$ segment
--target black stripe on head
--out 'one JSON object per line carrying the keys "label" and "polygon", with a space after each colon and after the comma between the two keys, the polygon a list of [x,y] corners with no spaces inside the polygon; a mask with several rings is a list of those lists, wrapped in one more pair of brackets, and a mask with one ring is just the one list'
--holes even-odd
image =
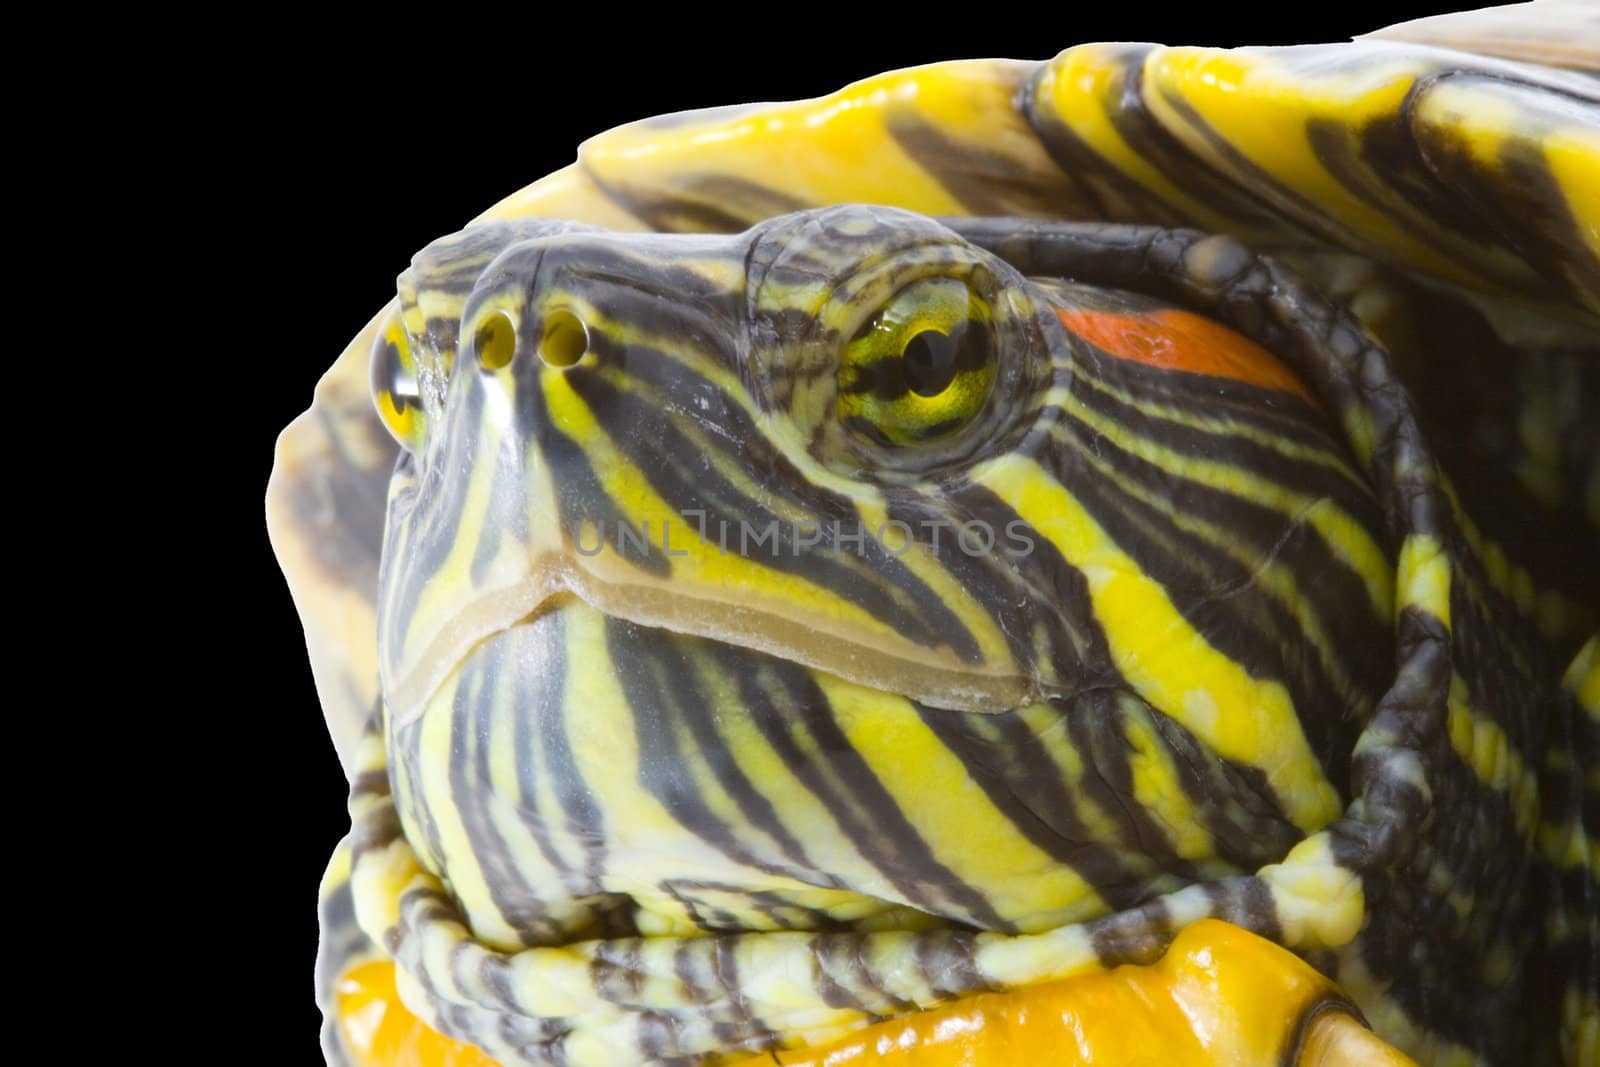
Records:
{"label": "black stripe on head", "polygon": [[[1372,613],[1364,582],[1325,543],[1310,524],[1199,483],[1187,481],[1131,455],[1093,429],[1067,417],[1061,425],[1078,443],[1067,457],[1053,456],[1052,473],[1073,491],[1094,520],[1158,584],[1197,633],[1256,678],[1276,679],[1287,687],[1309,741],[1333,782],[1344,781],[1343,769],[1357,725],[1348,711],[1370,709],[1389,678],[1388,635],[1384,620]],[[1083,453],[1092,454],[1158,499],[1178,499],[1187,511],[1233,533],[1243,543],[1256,546],[1264,563],[1278,559],[1296,575],[1294,593],[1313,608],[1335,642],[1323,655],[1336,656],[1343,671],[1360,688],[1350,693],[1331,676],[1322,656],[1309,653],[1298,621],[1288,607],[1260,586],[1256,571],[1202,538],[1174,526],[1161,511],[1123,489],[1115,481],[1078,468]]]}
{"label": "black stripe on head", "polygon": [[[566,704],[569,659],[563,614],[557,611],[526,625],[532,631],[514,638],[538,643],[537,657],[518,652],[507,667],[516,674],[505,690],[514,696],[502,713],[512,716],[512,735],[517,757],[517,810],[545,860],[553,867],[571,898],[582,898],[600,891],[605,877],[608,838],[606,813],[579,768],[567,728],[572,711]],[[582,861],[576,865],[551,835],[557,826],[576,847]],[[538,799],[543,791],[554,797],[558,811],[543,810]]]}
{"label": "black stripe on head", "polygon": [[505,640],[492,641],[466,664],[458,682],[451,710],[451,751],[448,774],[452,806],[460,818],[473,855],[483,874],[484,882],[499,917],[522,937],[524,944],[548,943],[562,931],[547,922],[547,906],[527,883],[509,845],[494,822],[490,742],[495,732],[502,675],[506,669],[507,649]]}
{"label": "black stripe on head", "polygon": [[1014,711],[992,716],[975,716],[917,705],[917,710],[924,723],[956,757],[998,811],[1038,849],[1077,872],[1113,910],[1120,910],[1146,899],[1149,890],[1138,869],[1145,865],[1137,858],[1118,851],[1108,842],[1096,840],[1078,812],[1079,801],[1067,787],[1058,768],[1044,750],[1044,742]]}
{"label": "black stripe on head", "polygon": [[[1119,682],[1102,629],[1092,613],[1087,581],[1059,552],[1053,543],[1035,532],[1003,499],[987,488],[959,479],[940,485],[943,501],[909,493],[889,492],[890,517],[908,525],[916,537],[958,579],[964,591],[994,618],[1012,623],[1002,627],[1015,662],[1032,671],[1047,670],[1066,683],[1085,687]],[[984,522],[999,536],[1020,530],[1032,541],[1031,551],[1020,553],[1020,541],[1006,543],[1019,551],[970,554],[962,550],[954,527],[968,520]],[[1032,616],[1020,620],[1016,615],[1018,601],[1027,603]],[[1036,630],[1046,635],[1042,644]]]}
{"label": "black stripe on head", "polygon": [[[976,639],[933,591],[873,537],[864,538],[855,557],[834,544],[833,525],[852,531],[860,525],[859,515],[848,499],[815,485],[769,442],[736,404],[712,404],[720,419],[717,437],[698,432],[690,438],[672,413],[695,395],[709,400],[720,392],[665,356],[632,346],[625,353],[633,380],[673,392],[654,400],[613,385],[598,373],[569,375],[573,389],[605,425],[622,428],[611,440],[677,514],[705,511],[708,532],[722,522],[736,530],[777,528],[777,542],[770,551],[758,545],[746,559],[778,572],[796,575],[861,608],[905,637],[931,648],[948,647],[967,664],[981,659]],[[725,450],[727,460],[749,470],[768,472],[761,488],[811,516],[823,531],[821,544],[802,548],[796,524],[784,520],[765,503],[730,483],[704,453],[712,448]],[[565,457],[552,457],[552,466],[561,471]]]}
{"label": "black stripe on head", "polygon": [[[1015,932],[978,890],[966,884],[941,862],[837,722],[827,698],[809,672],[776,659],[768,664],[760,690],[741,680],[740,695],[748,713],[774,751],[828,811],[862,857],[882,871],[909,904],[925,912],[970,923],[984,929]],[[732,649],[715,651],[724,658],[735,653]],[[812,754],[828,753],[825,763]]]}
{"label": "black stripe on head", "polygon": [[542,387],[535,384],[518,391],[518,440],[531,441],[552,469],[560,470],[563,487],[556,500],[563,534],[573,545],[585,544],[581,534],[586,523],[594,525],[596,538],[608,545],[616,555],[641,570],[658,577],[669,577],[672,569],[662,547],[648,537],[623,539],[625,530],[636,530],[626,509],[611,498],[581,445],[555,427]]}
{"label": "black stripe on head", "polygon": [[1135,694],[1124,689],[1095,688],[1061,703],[1063,718],[1085,768],[1081,781],[1084,792],[1119,828],[1121,839],[1148,859],[1159,870],[1178,876],[1185,882],[1199,881],[1199,873],[1194,864],[1178,855],[1171,842],[1165,826],[1137,802],[1125,721],[1129,705],[1141,706],[1146,716],[1158,714]]}
{"label": "black stripe on head", "polygon": [[742,815],[758,829],[773,835],[783,853],[804,858],[802,848],[780,823],[765,799],[756,791],[707,721],[716,713],[715,704],[693,673],[684,645],[689,639],[608,617],[606,624],[608,656],[626,697],[642,758],[639,770],[640,784],[668,810],[679,824],[736,863],[757,870],[787,873],[789,865],[750,849],[741,830],[717,814],[695,780],[691,749],[740,805]]}

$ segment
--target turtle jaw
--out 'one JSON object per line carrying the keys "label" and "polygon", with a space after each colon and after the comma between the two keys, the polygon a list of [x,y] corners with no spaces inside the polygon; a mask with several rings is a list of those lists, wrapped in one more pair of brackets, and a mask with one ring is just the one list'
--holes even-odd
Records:
{"label": "turtle jaw", "polygon": [[685,597],[662,584],[612,581],[587,571],[581,558],[553,554],[530,565],[528,577],[507,589],[479,597],[451,616],[407,670],[384,685],[384,699],[397,723],[413,721],[441,684],[483,642],[534,620],[562,604],[577,599],[605,617],[686,637],[710,639],[746,651],[759,653],[936,708],[991,714],[1023,706],[1041,697],[1036,685],[1013,673],[954,669],[935,655],[898,658],[852,634],[834,635],[803,619],[750,603]]}
{"label": "turtle jaw", "polygon": [[[417,358],[448,384],[425,397],[427,430],[412,467],[398,474],[391,492],[380,591],[379,659],[385,698],[400,722],[409,721],[449,670],[477,643],[531,615],[555,593],[573,594],[609,616],[762,652],[938,707],[997,713],[1039,697],[1055,681],[1019,635],[1034,629],[1029,598],[1002,557],[981,564],[929,546],[911,524],[935,519],[950,530],[979,519],[989,544],[1006,537],[1006,519],[946,498],[937,485],[883,484],[870,469],[846,471],[813,452],[805,419],[830,423],[839,333],[893,294],[903,271],[973,271],[981,255],[931,220],[867,209],[842,209],[729,238],[648,238],[620,234],[487,232],[461,244],[496,249],[469,294],[450,293],[462,351]],[[1020,346],[1010,363],[1049,368]],[[838,296],[841,278],[867,288]],[[433,342],[420,333],[410,341],[420,354]],[[864,281],[853,275],[861,261],[875,264]]]}
{"label": "turtle jaw", "polygon": [[[767,1030],[791,1040],[830,1037],[790,1004],[773,975],[856,956],[883,973],[848,981],[868,1016],[940,1009],[905,1019],[931,1047],[962,1013],[1054,1017],[1076,994],[1027,989],[1103,970],[1092,925],[1138,927],[1140,917],[1103,917],[1106,901],[1068,868],[1050,865],[994,805],[1028,793],[1011,753],[994,750],[989,717],[937,714],[761,655],[608,617],[569,593],[557,593],[529,617],[478,643],[415,724],[390,723],[383,742],[394,803],[388,816],[362,799],[357,849],[373,850],[379,826],[403,836],[355,860],[361,925],[393,948],[398,968],[429,991],[440,988],[422,945],[439,943],[435,918],[444,917],[464,959],[540,944],[504,971],[581,997],[581,981],[545,969],[593,950],[597,966],[636,946],[646,960],[672,961],[725,940]],[[1071,710],[1041,708],[993,727],[1045,760],[1061,758]],[[1250,1040],[1280,1044],[1279,1028],[1309,1005],[1303,980],[1257,1022],[1239,1020]],[[1142,872],[1140,826],[1102,828],[1092,846]],[[546,924],[625,893],[633,926],[615,929],[589,918],[555,929]],[[1082,1010],[1085,1017],[1136,1019],[1141,1002],[1180,1003],[1175,997],[1133,996],[1097,1006],[1095,993]],[[716,1001],[678,1005],[687,1042],[721,1011]],[[1249,999],[1223,985],[1204,1012],[1251,1016]],[[512,1015],[498,1034],[552,1008],[547,1002],[519,999],[498,1006]],[[1152,794],[1151,826],[1176,821],[1185,802]],[[1172,915],[1191,916],[1214,897],[1192,886]],[[1158,993],[1174,981],[1170,969],[1131,971]],[[952,996],[1019,986],[1000,999],[946,1005]],[[1043,795],[1030,808],[1041,821],[1061,812]],[[435,826],[466,838],[436,851]],[[493,1054],[500,1050],[487,1031],[466,1033]],[[729,1030],[725,1053],[746,1046],[744,1031]],[[451,896],[437,895],[425,870],[448,882]],[[1080,811],[1087,797],[1068,793],[1061,807]],[[1061,1033],[1033,1029],[1042,1045],[1063,1039]],[[1012,1063],[994,1050],[969,1062]],[[1249,864],[1285,851],[1280,839]],[[434,1011],[431,993],[412,1005]],[[749,816],[733,823],[730,803]]]}

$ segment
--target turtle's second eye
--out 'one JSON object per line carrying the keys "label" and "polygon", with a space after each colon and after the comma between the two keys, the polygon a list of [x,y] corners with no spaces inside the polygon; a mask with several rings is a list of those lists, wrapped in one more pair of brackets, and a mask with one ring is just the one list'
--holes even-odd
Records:
{"label": "turtle's second eye", "polygon": [[415,451],[421,440],[425,419],[416,364],[412,354],[407,335],[399,316],[395,314],[387,319],[374,342],[370,357],[370,379],[372,396],[380,418],[386,428],[402,447]]}
{"label": "turtle's second eye", "polygon": [[846,348],[839,374],[838,410],[846,426],[877,444],[906,445],[943,436],[965,425],[980,411],[994,381],[996,365],[995,331],[991,309],[963,280],[930,277],[904,287],[859,330]]}

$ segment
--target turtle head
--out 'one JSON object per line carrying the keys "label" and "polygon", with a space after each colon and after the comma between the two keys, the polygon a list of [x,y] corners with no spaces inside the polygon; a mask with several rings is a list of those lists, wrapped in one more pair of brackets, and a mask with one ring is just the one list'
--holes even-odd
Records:
{"label": "turtle head", "polygon": [[[379,605],[383,695],[398,723],[408,722],[481,642],[574,598],[610,618],[768,655],[929,707],[992,713],[1127,685],[1220,744],[1246,730],[1240,749],[1284,778],[1297,821],[1316,826],[1339,809],[1309,747],[1337,760],[1353,708],[1370,707],[1375,681],[1333,637],[1355,621],[1377,634],[1389,605],[1388,568],[1371,497],[1308,393],[1272,356],[1213,323],[1144,298],[1032,275],[946,224],[900,210],[855,206],[784,215],[733,237],[620,234],[539,220],[474,227],[427,248],[401,280],[401,309],[373,358],[380,409],[408,451],[391,486]],[[1281,624],[1293,587],[1301,613],[1324,629]]]}
{"label": "turtle head", "polygon": [[1071,374],[1067,337],[1047,291],[937,222],[897,210],[848,206],[786,217],[734,237],[641,236],[541,221],[481,226],[430,246],[401,280],[402,308],[379,338],[372,363],[378,410],[408,452],[391,496],[383,581],[381,638],[386,698],[403,717],[474,643],[531,615],[556,594],[572,594],[613,616],[761,650],[935,705],[994,711],[1014,706],[1058,681],[1040,667],[1030,638],[1042,601],[1019,594],[1017,561],[1035,547],[1028,523],[978,487],[976,471],[1048,447],[1047,393]]}

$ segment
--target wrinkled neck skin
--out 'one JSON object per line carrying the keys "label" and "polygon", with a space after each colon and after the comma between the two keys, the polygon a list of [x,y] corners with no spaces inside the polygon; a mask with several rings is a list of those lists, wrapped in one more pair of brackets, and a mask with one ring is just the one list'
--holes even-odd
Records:
{"label": "wrinkled neck skin", "polygon": [[[404,370],[406,447],[390,487],[378,602],[383,718],[363,757],[393,786],[355,804],[357,917],[442,1004],[454,988],[422,945],[441,922],[496,967],[552,968],[563,945],[590,953],[640,934],[688,961],[717,944],[755,972],[825,930],[853,944],[864,971],[855,987],[792,991],[781,1004],[742,984],[740,1011],[692,984],[634,1003],[593,969],[598,1014],[553,1006],[518,986],[487,1007],[436,1020],[511,1063],[539,1062],[506,1043],[507,1018],[555,1043],[603,1033],[621,1056],[649,1047],[638,1012],[663,1017],[684,1060],[803,1036],[824,1007],[831,1025],[1155,955],[1189,921],[1217,915],[1302,951],[1417,1042],[1469,1043],[1479,1011],[1517,1016],[1520,982],[1482,972],[1534,952],[1527,837],[1538,799],[1482,770],[1471,732],[1496,730],[1514,750],[1540,751],[1538,645],[1487,585],[1384,353],[1350,318],[1235,242],[1174,231],[979,220],[943,224],[905,212],[854,206],[786,216],[729,237],[634,236],[539,220],[485,224],[429,246],[401,279],[399,321],[384,332],[374,365]],[[919,328],[953,352],[953,384],[929,397],[908,386]],[[629,948],[635,983],[658,964]]]}

